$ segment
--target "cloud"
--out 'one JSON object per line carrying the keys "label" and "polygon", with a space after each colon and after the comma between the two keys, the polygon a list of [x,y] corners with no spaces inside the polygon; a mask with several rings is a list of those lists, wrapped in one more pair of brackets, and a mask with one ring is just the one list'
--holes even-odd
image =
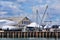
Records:
{"label": "cloud", "polygon": [[52,25],[57,24],[55,25],[60,25],[60,19],[57,18],[55,21],[52,21]]}
{"label": "cloud", "polygon": [[0,5],[2,5],[4,7],[8,7],[12,9],[20,9],[18,8],[22,6],[13,2],[1,1],[0,0]]}
{"label": "cloud", "polygon": [[[53,0],[52,2],[51,0],[47,0],[45,4],[41,5],[40,4],[35,6],[32,6],[32,10],[34,13],[36,13],[36,10],[39,10],[40,18],[42,18],[42,15],[43,14],[46,7],[46,4],[48,4],[48,10],[47,10],[47,13],[49,13],[51,19],[50,20],[53,21],[54,24],[59,24],[60,20],[59,18],[60,18],[59,14],[60,15],[60,11],[59,10],[60,10],[60,1],[59,0]],[[48,16],[45,15],[45,18],[48,17]],[[44,19],[45,20],[45,19]],[[46,20],[47,20],[47,19]],[[57,19],[58,19],[58,20]],[[54,21],[53,20],[54,20]]]}
{"label": "cloud", "polygon": [[[7,14],[10,14],[11,14],[11,13],[15,15],[15,16],[19,14],[17,13],[23,13],[24,11],[20,9],[21,5],[13,2],[5,1],[0,1],[0,5],[2,6],[0,10],[0,11],[4,12],[3,11],[7,12]],[[6,16],[6,15],[5,14],[5,16]],[[7,16],[8,16],[9,15],[7,15]]]}
{"label": "cloud", "polygon": [[43,15],[46,8],[46,4],[44,5],[42,5],[32,6],[32,10],[35,15],[36,15],[37,12],[36,11],[37,9],[40,16],[41,18],[42,16]]}
{"label": "cloud", "polygon": [[34,0],[37,2],[41,4],[42,2],[43,4],[43,0]]}
{"label": "cloud", "polygon": [[52,8],[56,10],[60,10],[60,4],[58,3],[56,4],[51,5],[51,9]]}
{"label": "cloud", "polygon": [[8,14],[8,12],[4,11],[0,11],[0,18],[5,17],[9,17],[4,15]]}
{"label": "cloud", "polygon": [[7,14],[7,12],[0,11],[0,15],[2,15]]}
{"label": "cloud", "polygon": [[60,0],[47,0],[49,1],[46,0],[46,1],[50,8],[58,10],[60,10]]}
{"label": "cloud", "polygon": [[17,2],[26,2],[28,0],[17,0]]}
{"label": "cloud", "polygon": [[[60,18],[60,10],[59,12],[60,8],[60,0],[17,0],[13,1],[0,1],[0,5],[2,5],[2,7],[0,9],[1,11],[6,12],[8,13],[6,14],[10,13],[9,14],[11,13],[15,15],[16,16],[20,16],[21,15],[22,16],[26,15],[24,16],[29,16],[29,18],[32,18],[30,19],[35,18],[36,18],[36,10],[40,11],[39,12],[40,18],[41,19],[46,7],[46,4],[48,4],[48,9],[46,13],[48,12],[50,16],[52,19],[53,20],[55,21],[56,20],[59,18]],[[33,14],[29,14],[32,13],[29,11],[31,13],[27,13],[29,12],[26,10],[30,10],[31,8],[31,11],[33,11]],[[27,7],[29,8],[29,9],[25,10]],[[3,10],[7,10],[8,11],[3,11]],[[23,8],[24,10],[22,10]],[[3,14],[5,13],[1,13]],[[5,15],[1,15],[3,16]],[[9,16],[8,14],[7,16]],[[20,4],[21,3],[23,4]],[[23,14],[24,14],[25,15],[23,15]],[[45,17],[46,19],[46,16]]]}

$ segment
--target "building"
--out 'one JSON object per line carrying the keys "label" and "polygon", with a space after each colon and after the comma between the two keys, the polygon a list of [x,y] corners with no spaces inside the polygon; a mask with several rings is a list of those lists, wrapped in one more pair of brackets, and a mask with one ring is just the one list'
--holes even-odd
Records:
{"label": "building", "polygon": [[18,25],[14,24],[17,26],[20,26],[27,25],[31,23],[30,19],[26,17],[10,17],[6,18],[0,18],[0,19],[4,19],[16,22],[17,24]]}
{"label": "building", "polygon": [[11,25],[14,26],[18,27],[22,30],[23,29],[25,25],[27,25],[31,23],[30,19],[26,17],[10,17],[6,18],[2,18],[0,20],[4,19],[3,20],[5,19],[8,20],[13,21],[17,24]]}

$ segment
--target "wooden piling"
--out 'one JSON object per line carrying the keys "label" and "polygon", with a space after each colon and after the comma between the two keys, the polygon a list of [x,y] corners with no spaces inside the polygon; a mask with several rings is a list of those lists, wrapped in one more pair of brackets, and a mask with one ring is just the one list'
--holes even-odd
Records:
{"label": "wooden piling", "polygon": [[60,37],[60,32],[47,32],[49,31],[45,32],[26,32],[14,31],[6,31],[4,32],[0,32],[0,38],[20,38],[24,37],[22,38],[34,37],[47,37],[45,38],[50,37],[56,37],[56,38]]}
{"label": "wooden piling", "polygon": [[42,32],[43,37],[44,39],[44,32]]}
{"label": "wooden piling", "polygon": [[39,32],[39,37],[41,37],[41,32]]}
{"label": "wooden piling", "polygon": [[20,38],[20,32],[18,32],[18,38]]}
{"label": "wooden piling", "polygon": [[56,32],[56,36],[58,39],[58,32]]}
{"label": "wooden piling", "polygon": [[22,39],[22,32],[20,32],[21,36]]}
{"label": "wooden piling", "polygon": [[4,38],[4,33],[2,31],[2,38]]}
{"label": "wooden piling", "polygon": [[6,32],[7,36],[8,39],[9,37],[9,32]]}
{"label": "wooden piling", "polygon": [[34,31],[33,33],[33,39],[34,37]]}
{"label": "wooden piling", "polygon": [[47,30],[46,32],[46,39],[47,37]]}
{"label": "wooden piling", "polygon": [[12,32],[13,38],[15,38],[15,32]]}
{"label": "wooden piling", "polygon": [[29,32],[30,34],[30,38],[31,36],[31,32]]}

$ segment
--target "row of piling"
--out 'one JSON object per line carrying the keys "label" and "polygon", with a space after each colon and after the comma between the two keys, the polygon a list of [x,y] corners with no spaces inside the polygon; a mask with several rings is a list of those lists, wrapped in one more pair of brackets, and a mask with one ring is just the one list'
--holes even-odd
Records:
{"label": "row of piling", "polygon": [[50,37],[56,37],[56,38],[60,37],[60,32],[26,32],[14,31],[3,31],[5,32],[0,32],[0,38],[22,38],[35,37],[47,37],[45,38]]}

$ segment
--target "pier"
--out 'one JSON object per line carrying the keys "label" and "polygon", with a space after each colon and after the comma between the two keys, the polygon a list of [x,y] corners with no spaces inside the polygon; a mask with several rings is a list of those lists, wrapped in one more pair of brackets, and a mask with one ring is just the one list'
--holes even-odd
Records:
{"label": "pier", "polygon": [[0,34],[0,38],[27,38],[31,37],[35,38],[36,37],[37,38],[42,37],[45,38],[43,37],[48,38],[52,37],[56,38],[60,38],[60,32],[26,32],[14,31],[1,31]]}

